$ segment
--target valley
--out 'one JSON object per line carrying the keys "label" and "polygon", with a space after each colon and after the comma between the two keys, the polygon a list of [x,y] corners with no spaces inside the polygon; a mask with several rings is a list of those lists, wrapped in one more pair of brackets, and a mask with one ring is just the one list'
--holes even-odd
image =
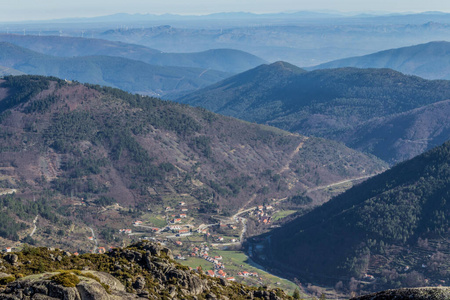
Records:
{"label": "valley", "polygon": [[[450,277],[450,167],[450,78],[447,70],[450,47],[446,40],[450,29],[449,11],[395,12],[291,11],[292,2],[288,11],[274,13],[229,11],[209,14],[181,14],[127,13],[46,20],[0,22],[0,248],[0,299],[269,299],[396,299],[397,295],[411,299],[446,299]],[[102,6],[102,13],[116,3]]]}
{"label": "valley", "polygon": [[[4,96],[0,102],[1,122],[0,158],[4,195],[0,199],[5,209],[0,216],[5,221],[0,229],[0,245],[18,250],[25,243],[59,248],[78,253],[105,252],[112,248],[125,246],[143,239],[154,240],[172,247],[177,255],[187,257],[191,250],[177,245],[208,245],[214,251],[241,249],[243,240],[281,225],[284,220],[280,214],[287,210],[303,213],[324,202],[340,191],[334,186],[348,183],[385,170],[387,165],[374,157],[368,156],[331,141],[289,133],[275,128],[250,123],[214,114],[205,110],[124,92],[114,89],[37,76],[4,77],[0,85],[0,90]],[[278,279],[261,271],[260,280],[239,276],[236,268],[223,270],[238,281],[277,287]],[[242,265],[254,272],[254,266],[242,256],[233,260],[233,251],[220,252],[231,266]],[[284,286],[291,292],[296,289],[292,284],[282,280]]]}

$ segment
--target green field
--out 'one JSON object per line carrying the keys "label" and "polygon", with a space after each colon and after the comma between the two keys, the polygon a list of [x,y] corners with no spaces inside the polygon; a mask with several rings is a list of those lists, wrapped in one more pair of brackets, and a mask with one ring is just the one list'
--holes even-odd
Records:
{"label": "green field", "polygon": [[209,262],[204,259],[196,257],[186,257],[186,260],[179,260],[178,262],[182,264],[190,267],[194,269],[195,269],[199,266],[201,266],[204,271],[211,270],[214,268],[213,264]]}
{"label": "green field", "polygon": [[282,211],[278,211],[273,214],[272,219],[274,222],[284,218],[292,214],[298,212],[295,210],[280,210]]}
{"label": "green field", "polygon": [[156,227],[161,228],[166,226],[167,224],[167,223],[164,217],[160,216],[156,216],[152,214],[145,214],[141,217],[143,222],[149,222]]}
{"label": "green field", "polygon": [[[251,265],[252,263],[244,253],[240,251],[215,250],[211,252],[211,254],[223,256],[223,260],[222,260],[226,267],[226,272],[235,277],[238,282],[240,278],[244,279],[241,281],[248,284],[257,285],[266,285],[272,288],[276,288],[277,287],[283,289],[287,294],[292,295],[296,287],[296,284],[285,279],[280,278],[255,267]],[[248,277],[249,278],[239,277],[238,278],[237,273],[241,271],[256,272],[260,277]],[[258,279],[262,277],[262,282]]]}
{"label": "green field", "polygon": [[[227,276],[234,277],[238,283],[239,282],[255,286],[262,286],[266,285],[272,288],[280,288],[290,295],[292,295],[296,287],[296,284],[285,279],[280,278],[255,267],[251,265],[252,263],[244,253],[239,251],[215,250],[209,250],[209,256],[223,256],[222,262],[224,263]],[[213,269],[213,264],[203,259],[195,257],[186,257],[186,260],[179,261],[181,264],[186,265],[194,269],[200,266],[205,271]],[[251,276],[247,277],[237,276],[238,272],[242,272],[244,271],[258,273],[258,277]]]}

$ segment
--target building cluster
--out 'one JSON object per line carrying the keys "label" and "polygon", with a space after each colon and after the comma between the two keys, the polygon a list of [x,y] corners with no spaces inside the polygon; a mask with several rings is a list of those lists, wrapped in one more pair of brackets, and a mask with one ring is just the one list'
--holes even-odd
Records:
{"label": "building cluster", "polygon": [[185,228],[179,225],[170,225],[167,227],[169,231],[171,231],[180,235],[188,235],[190,234],[190,230],[189,228]]}
{"label": "building cluster", "polygon": [[197,257],[205,259],[205,260],[214,264],[214,269],[217,270],[221,270],[225,269],[225,265],[221,262],[222,258],[221,256],[209,256],[209,252],[208,254],[209,248],[205,245],[201,245],[200,248],[195,246],[192,249],[192,251],[190,255],[192,257]]}
{"label": "building cluster", "polygon": [[263,206],[264,205],[259,205],[255,210],[253,213],[257,218],[260,223],[266,224],[270,224],[271,222],[271,215],[270,211],[274,210],[273,206],[269,205]]}
{"label": "building cluster", "polygon": [[258,277],[258,273],[254,272],[250,272],[244,271],[243,272],[239,272],[238,275],[239,276],[247,277],[251,276],[254,277]]}

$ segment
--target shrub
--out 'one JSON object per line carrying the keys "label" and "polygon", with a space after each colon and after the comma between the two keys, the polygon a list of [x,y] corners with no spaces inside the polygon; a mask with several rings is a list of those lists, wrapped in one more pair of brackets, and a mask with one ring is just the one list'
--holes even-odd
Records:
{"label": "shrub", "polygon": [[51,277],[50,280],[51,280],[66,287],[75,287],[80,281],[80,280],[77,276],[70,272],[62,272],[58,274]]}
{"label": "shrub", "polygon": [[15,281],[15,277],[11,276],[7,276],[7,277],[0,278],[0,285],[5,285],[11,282]]}

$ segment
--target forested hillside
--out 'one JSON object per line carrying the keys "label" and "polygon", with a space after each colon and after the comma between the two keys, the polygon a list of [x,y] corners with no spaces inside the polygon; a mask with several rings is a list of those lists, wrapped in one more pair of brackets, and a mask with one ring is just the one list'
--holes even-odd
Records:
{"label": "forested hillside", "polygon": [[412,156],[421,154],[434,145],[439,145],[450,139],[450,100],[444,100],[402,113],[384,118],[379,118],[366,122],[346,137],[347,145],[353,148],[365,152],[376,153],[378,157],[391,163],[402,161],[408,159]]}
{"label": "forested hillside", "polygon": [[[262,66],[227,79],[223,81],[178,99],[178,101],[192,105],[204,107],[218,113],[243,119],[248,121],[271,125],[294,132],[337,140],[371,153],[393,163],[409,158],[436,145],[432,139],[428,140],[402,135],[392,135],[386,132],[376,147],[363,146],[374,142],[359,139],[362,135],[369,138],[367,132],[361,132],[374,123],[384,122],[397,115],[450,98],[450,81],[432,81],[413,76],[407,76],[389,69],[363,69],[349,68],[322,70],[307,72],[291,65],[281,62],[275,64]],[[393,146],[383,142],[395,136],[396,140],[392,143],[411,139],[410,148],[399,147],[388,153],[379,150]],[[435,117],[432,113],[422,118],[425,123],[433,121]],[[444,130],[440,133],[445,139],[450,137],[450,132]],[[407,131],[412,129],[401,127],[399,131]],[[432,136],[433,132],[427,132],[425,136]]]}
{"label": "forested hillside", "polygon": [[[196,221],[207,220],[213,215],[229,216],[243,206],[262,203],[271,199],[301,194],[312,188],[346,179],[366,176],[383,170],[385,165],[375,158],[364,155],[335,142],[293,134],[272,128],[217,115],[207,111],[139,95],[134,95],[115,89],[66,82],[58,79],[35,76],[4,77],[0,83],[0,150],[1,198],[6,209],[1,212],[1,236],[10,240],[24,239],[31,230],[31,222],[38,214],[41,221],[38,234],[32,237],[39,243],[53,243],[68,247],[86,237],[69,228],[83,224],[102,228],[101,239],[117,237],[118,230],[148,212],[157,214],[182,199],[189,204]],[[316,203],[327,200],[327,194],[314,193]],[[60,239],[51,233],[59,230],[69,239]],[[154,218],[152,222],[167,224],[165,220],[159,221]]]}
{"label": "forested hillside", "polygon": [[[448,231],[450,210],[448,199],[450,195],[450,141],[442,145],[403,163],[359,185],[336,197],[310,213],[293,221],[271,234],[269,246],[271,258],[276,264],[292,273],[330,283],[353,278],[364,280],[360,282],[367,289],[377,290],[389,287],[435,285],[450,279],[448,260],[450,236]],[[375,281],[368,279],[367,274],[375,277]]]}

